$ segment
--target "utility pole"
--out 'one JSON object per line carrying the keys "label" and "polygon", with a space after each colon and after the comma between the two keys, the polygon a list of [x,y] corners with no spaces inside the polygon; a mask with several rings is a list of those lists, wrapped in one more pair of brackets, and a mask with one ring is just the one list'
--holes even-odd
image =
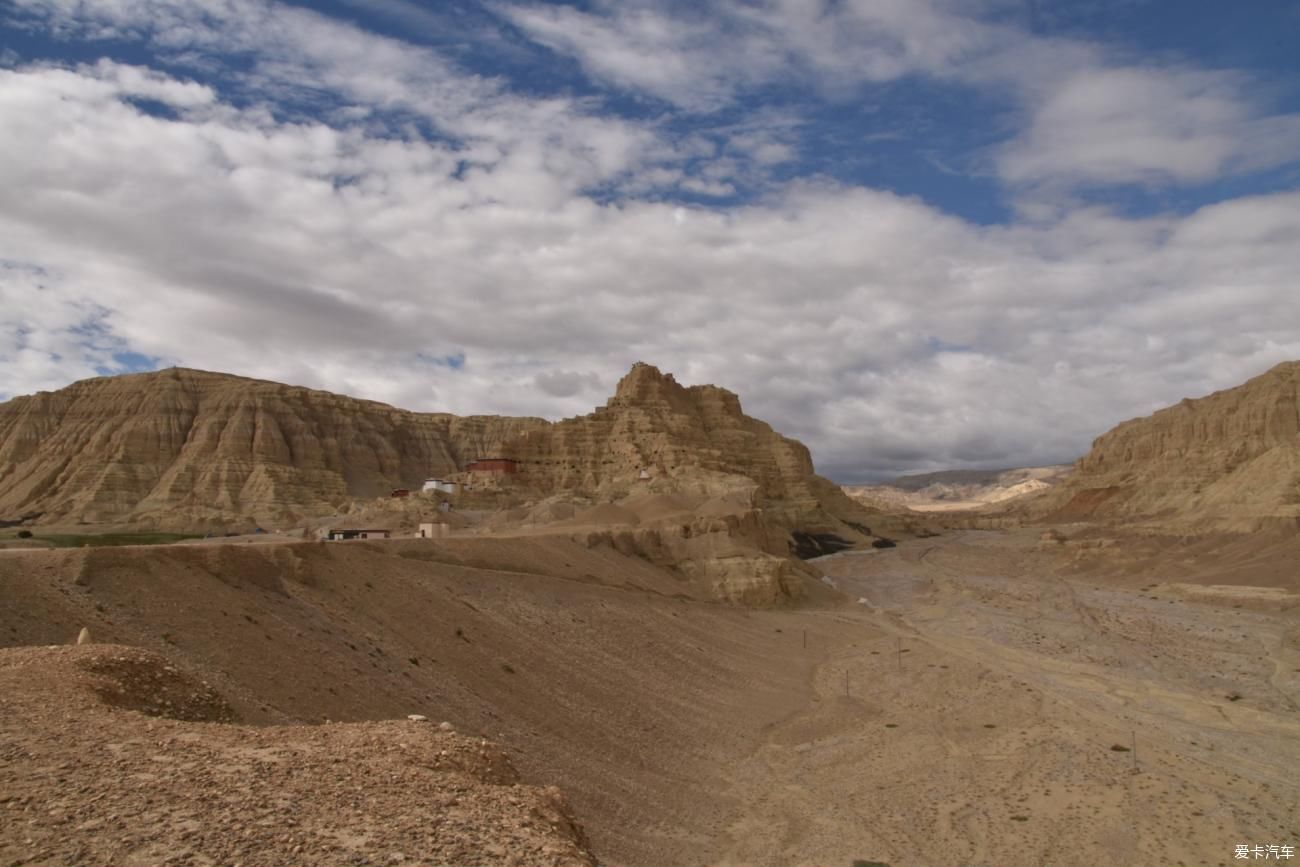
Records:
{"label": "utility pole", "polygon": [[897,639],[897,653],[898,669],[901,674],[901,670],[902,672],[901,657],[902,650],[901,643],[901,637]]}
{"label": "utility pole", "polygon": [[1132,741],[1132,750],[1131,750],[1133,761],[1133,768],[1134,772],[1138,772],[1139,770],[1137,755],[1136,740],[1136,735],[1135,731],[1131,731]]}

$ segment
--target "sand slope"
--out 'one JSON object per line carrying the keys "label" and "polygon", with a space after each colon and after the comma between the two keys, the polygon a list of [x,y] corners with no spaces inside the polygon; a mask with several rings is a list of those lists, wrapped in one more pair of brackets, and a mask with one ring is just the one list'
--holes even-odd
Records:
{"label": "sand slope", "polygon": [[[69,641],[84,624],[103,640],[155,649],[207,681],[247,724],[379,720],[421,713],[498,743],[529,785],[558,785],[603,864],[847,865],[859,859],[898,865],[1124,865],[1229,863],[1236,842],[1295,842],[1300,784],[1300,638],[1295,594],[1285,582],[1270,585],[1262,558],[1233,585],[1230,559],[1154,579],[1139,565],[1085,535],[1041,542],[1035,532],[963,532],[815,561],[854,603],[822,596],[805,608],[748,612],[673,593],[681,579],[638,558],[556,537],[67,551],[16,551],[0,554],[0,638],[10,645]],[[37,777],[72,763],[85,741],[51,739],[9,794],[28,798]],[[0,828],[6,851],[26,851],[21,825]],[[358,740],[381,748],[404,723],[379,738]],[[445,814],[434,802],[422,814],[434,821]]]}
{"label": "sand slope", "polygon": [[688,863],[709,845],[737,805],[723,790],[722,769],[759,737],[763,725],[791,713],[808,700],[808,675],[825,650],[824,642],[802,650],[797,634],[774,612],[752,612],[681,598],[681,580],[636,558],[562,539],[470,539],[376,543],[311,543],[3,552],[0,556],[0,642],[13,646],[69,642],[85,624],[98,640],[153,649],[212,684],[247,724],[401,719],[411,712],[454,722],[458,731],[498,742],[529,783],[558,785],[591,835],[593,851],[610,864]]}

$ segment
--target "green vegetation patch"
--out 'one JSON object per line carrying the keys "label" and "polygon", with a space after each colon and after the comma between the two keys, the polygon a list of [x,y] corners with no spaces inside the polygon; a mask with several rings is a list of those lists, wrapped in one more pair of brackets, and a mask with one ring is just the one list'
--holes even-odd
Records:
{"label": "green vegetation patch", "polygon": [[94,547],[111,546],[168,544],[189,539],[202,538],[202,535],[170,533],[118,533],[96,534],[49,534],[35,533],[32,539],[46,541],[56,547],[65,548],[88,546]]}

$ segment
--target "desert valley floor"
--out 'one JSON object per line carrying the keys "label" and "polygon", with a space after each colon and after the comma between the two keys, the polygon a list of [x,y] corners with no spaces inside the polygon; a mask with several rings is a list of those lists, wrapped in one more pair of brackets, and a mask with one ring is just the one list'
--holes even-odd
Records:
{"label": "desert valley floor", "polygon": [[[67,644],[87,625],[98,644],[56,651],[39,683],[16,675],[33,650],[0,650],[0,861],[51,864],[87,859],[123,863],[213,863],[212,851],[245,865],[312,859],[335,863],[585,863],[559,842],[502,832],[490,852],[438,848],[435,831],[411,829],[437,815],[454,832],[455,802],[392,790],[403,760],[373,746],[397,740],[418,773],[441,733],[404,735],[407,713],[451,721],[459,734],[490,739],[523,776],[510,804],[537,802],[542,829],[564,823],[535,786],[558,785],[602,864],[827,865],[969,865],[1230,864],[1237,844],[1294,845],[1300,837],[1300,612],[1290,541],[1227,576],[1205,567],[1204,550],[1161,550],[1166,574],[1152,577],[1135,542],[1127,559],[1111,555],[1103,542],[1043,543],[1037,531],[959,531],[814,561],[838,589],[786,610],[746,610],[688,598],[669,573],[607,548],[588,549],[561,537],[0,551],[0,637],[7,646]],[[241,724],[166,719],[86,704],[66,670],[99,644],[144,647],[212,686]],[[229,790],[203,769],[215,750],[232,780],[277,767],[292,801]],[[349,766],[345,800],[316,780],[320,755]]]}

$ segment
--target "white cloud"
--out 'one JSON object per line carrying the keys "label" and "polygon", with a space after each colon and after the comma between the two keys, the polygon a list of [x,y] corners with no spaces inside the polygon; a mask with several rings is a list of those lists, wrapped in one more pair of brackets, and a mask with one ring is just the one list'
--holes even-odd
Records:
{"label": "white cloud", "polygon": [[998,30],[946,10],[945,4],[926,0],[862,0],[830,4],[817,0],[769,0],[749,3],[730,0],[691,11],[645,2],[600,2],[592,13],[571,6],[533,3],[498,4],[501,13],[535,40],[563,54],[572,55],[592,78],[640,91],[692,111],[710,111],[728,104],[743,90],[794,77],[830,93],[861,82],[890,81],[911,73],[937,73],[987,51]]}
{"label": "white cloud", "polygon": [[[103,62],[74,69],[32,66],[0,71],[0,349],[8,394],[50,387],[87,375],[125,349],[179,363],[332,389],[418,409],[562,416],[589,411],[634,360],[653,361],[689,383],[716,382],[741,394],[747,410],[810,444],[820,468],[842,479],[965,463],[1018,464],[1070,458],[1112,423],[1188,395],[1232,385],[1284,358],[1300,356],[1300,309],[1292,300],[1300,264],[1300,194],[1280,193],[1209,206],[1185,217],[1123,219],[1101,209],[1078,209],[1055,221],[981,228],[904,197],[826,182],[790,184],[743,208],[712,209],[627,197],[599,201],[585,193],[591,184],[622,183],[624,191],[697,181],[721,184],[745,168],[725,163],[787,144],[786,132],[728,129],[722,147],[664,140],[656,129],[598,116],[582,101],[523,98],[422,52],[298,11],[232,0],[192,16],[183,4],[63,4],[69,27],[87,21],[195,52],[226,37],[253,55],[241,95],[260,92],[268,102],[232,101],[224,91],[132,66]],[[388,122],[314,121],[272,111],[271,94],[315,81],[353,108],[423,117],[445,136],[408,136]],[[164,101],[172,111],[147,113],[140,99]],[[688,174],[686,161],[700,161],[719,173]],[[429,361],[465,353],[463,368]],[[1072,104],[1100,110],[1084,93]]]}
{"label": "white cloud", "polygon": [[[324,97],[344,102],[344,108],[365,107],[367,114],[412,115],[428,122],[453,145],[478,183],[469,187],[485,198],[527,198],[535,204],[555,203],[567,194],[597,184],[613,182],[630,169],[671,154],[671,149],[647,126],[596,115],[572,99],[531,99],[515,96],[501,82],[464,72],[435,52],[371,33],[298,7],[261,0],[18,0],[17,5],[68,35],[94,37],[105,28],[141,39],[175,61],[243,55],[252,63],[239,77],[250,94],[278,104],[296,99],[318,102]],[[528,170],[540,164],[547,169],[543,174]]]}
{"label": "white cloud", "polygon": [[1033,111],[1030,127],[1001,153],[998,162],[1002,176],[1014,183],[1095,184],[1138,184],[1201,183],[1227,175],[1276,166],[1297,159],[1295,142],[1300,141],[1300,116],[1269,116],[1247,96],[1248,82],[1240,75],[1181,68],[1085,68],[1063,78]]}
{"label": "white cloud", "polygon": [[13,260],[0,259],[0,364],[8,381],[27,390],[60,388],[73,379],[95,376],[101,370],[119,370],[123,368],[114,358],[114,353],[127,350],[126,342],[104,329],[103,320],[108,312],[90,296],[60,286],[60,278],[37,265]]}
{"label": "white cloud", "polygon": [[[1254,82],[1241,73],[1176,65],[1138,65],[1115,50],[1076,39],[1039,37],[1006,18],[1006,4],[902,0],[856,0],[829,4],[818,0],[762,0],[713,4],[689,15],[648,2],[598,3],[594,12],[566,5],[516,4],[497,7],[517,26],[551,49],[574,57],[592,78],[664,100],[692,113],[733,107],[764,87],[793,85],[819,96],[859,103],[873,86],[911,78],[1009,96],[1018,105],[1026,124],[993,152],[992,161],[1000,177],[1022,195],[1044,185],[1056,196],[1083,186],[1193,184],[1297,161],[1300,115],[1273,114],[1252,92]],[[794,141],[755,151],[757,162],[791,160]],[[1043,195],[1036,191],[1024,208],[1044,207]],[[1001,21],[981,17],[988,10],[1001,13]]]}
{"label": "white cloud", "polygon": [[534,380],[535,386],[550,396],[565,398],[580,394],[597,399],[601,398],[600,389],[609,387],[611,383],[602,383],[599,376],[591,372],[582,372],[566,370],[551,370],[537,375]]}

